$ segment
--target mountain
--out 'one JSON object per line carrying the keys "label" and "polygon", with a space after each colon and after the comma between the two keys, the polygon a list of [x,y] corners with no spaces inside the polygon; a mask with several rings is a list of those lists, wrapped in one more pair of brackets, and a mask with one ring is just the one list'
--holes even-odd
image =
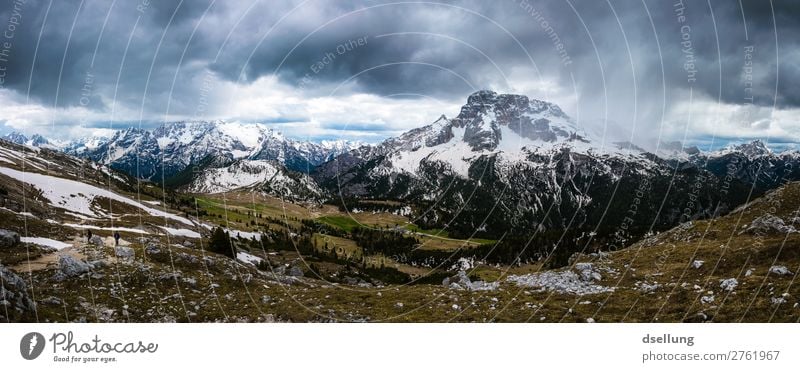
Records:
{"label": "mountain", "polygon": [[187,228],[196,227],[194,222],[164,208],[152,207],[161,203],[157,198],[166,199],[166,195],[149,184],[138,184],[132,177],[101,165],[57,151],[20,145],[0,140],[0,208],[5,214],[2,219],[4,227],[24,228],[28,233],[35,234],[67,236],[83,225],[95,225],[98,230],[137,226],[136,233],[164,232],[152,226],[143,225],[157,224]]}
{"label": "mountain", "polygon": [[[593,252],[581,243],[592,237],[576,232],[563,234],[554,247],[538,237],[532,244],[507,238],[481,243],[402,229],[411,222],[403,215],[376,211],[341,211],[336,208],[314,208],[255,193],[234,193],[224,196],[207,195],[200,198],[162,192],[156,185],[133,178],[87,160],[46,149],[23,146],[0,140],[0,289],[3,295],[2,322],[362,322],[366,321],[487,322],[795,322],[800,315],[800,296],[794,285],[799,264],[800,182],[789,182],[739,206],[726,216],[691,221],[620,247],[613,252]],[[563,251],[569,254],[566,265],[548,269],[546,262]],[[218,250],[212,229],[219,232],[230,249],[236,249],[228,256]],[[728,148],[735,156],[769,157],[775,154],[749,152],[742,148]],[[261,164],[265,170],[271,162],[236,158],[230,166]],[[208,159],[209,169],[222,167],[229,159]],[[536,262],[519,259],[532,257],[530,250],[546,255]],[[261,171],[231,168],[231,175]],[[722,151],[708,157],[715,159],[729,155]],[[344,227],[357,222],[368,228]],[[383,200],[383,208],[397,204]]]}
{"label": "mountain", "polygon": [[277,161],[241,159],[237,159],[227,163],[217,164],[213,166],[200,167],[186,184],[181,185],[180,190],[193,193],[217,193],[241,189],[263,192],[297,201],[316,200],[320,199],[323,194],[314,181],[306,174],[290,171]]}
{"label": "mountain", "polygon": [[33,134],[30,138],[19,132],[12,132],[2,137],[2,138],[10,142],[18,144],[41,148],[56,149],[63,149],[64,144],[59,142],[50,140],[38,134]]}
{"label": "mountain", "polygon": [[[800,315],[798,295],[792,284],[798,266],[800,182],[785,182],[794,175],[796,153],[773,153],[758,141],[709,153],[695,152],[672,158],[659,157],[623,143],[607,150],[563,120],[566,135],[540,130],[537,135],[556,139],[532,150],[504,151],[506,138],[488,136],[469,142],[462,136],[427,136],[421,129],[378,145],[355,149],[328,162],[380,154],[361,164],[361,171],[376,169],[383,159],[425,151],[431,159],[407,170],[386,166],[387,176],[410,185],[442,177],[453,191],[438,192],[434,183],[426,191],[445,196],[428,203],[411,189],[406,200],[369,200],[381,194],[360,193],[358,209],[311,205],[248,191],[285,188],[318,190],[308,175],[291,172],[278,162],[212,154],[182,172],[195,173],[183,187],[204,192],[237,188],[244,192],[197,196],[166,190],[94,162],[58,151],[0,140],[0,282],[6,311],[0,311],[0,321],[126,322],[371,321],[544,321],[599,322],[706,321],[796,321]],[[493,234],[498,226],[492,211],[473,204],[477,197],[516,208],[537,194],[540,177],[557,179],[559,204],[545,206],[562,215],[577,202],[585,222],[572,228],[545,228],[544,222],[557,223],[530,212],[536,228],[520,230],[527,221],[505,211],[499,216],[515,224],[494,240],[459,239],[457,227],[473,218],[484,223],[483,235]],[[684,201],[679,212],[706,210],[715,199],[739,205],[726,214],[719,207],[707,218],[698,218],[636,238],[634,233],[653,221],[653,204],[668,217],[676,205],[672,198]],[[461,208],[451,230],[426,231],[423,217],[447,213],[450,207]],[[439,133],[449,124],[457,134],[457,120],[444,118],[433,125]],[[472,198],[449,206],[448,196],[474,191]],[[223,236],[232,254],[223,254],[214,235]],[[470,163],[465,176],[450,168],[461,161]],[[463,153],[455,157],[445,148],[461,146]],[[488,125],[506,134],[503,121]],[[761,188],[784,182],[757,197]],[[608,243],[599,253],[592,241]],[[572,191],[588,184],[583,195]],[[365,289],[383,294],[364,296]]]}
{"label": "mountain", "polygon": [[163,124],[151,131],[137,128],[131,128],[119,131],[106,140],[93,140],[92,142],[70,147],[66,151],[71,154],[85,157],[143,179],[163,181],[212,155],[240,159],[274,161],[292,171],[305,172],[341,153],[363,145],[362,143],[348,141],[315,143],[292,140],[275,131],[260,124],[231,123],[222,121],[199,121],[193,122],[183,121]]}
{"label": "mountain", "polygon": [[353,150],[319,166],[312,175],[326,192],[354,199],[397,200],[415,206],[415,222],[423,228],[447,228],[452,236],[478,236],[497,238],[506,235],[524,235],[532,231],[582,231],[595,237],[593,245],[616,246],[653,230],[664,230],[691,219],[711,217],[725,213],[747,200],[788,181],[800,179],[797,153],[773,154],[757,143],[706,153],[680,147],[672,156],[656,155],[634,146],[623,144],[605,145],[584,132],[557,105],[523,96],[480,91],[471,95],[456,117],[449,119],[444,115],[431,124],[408,132],[377,145]]}

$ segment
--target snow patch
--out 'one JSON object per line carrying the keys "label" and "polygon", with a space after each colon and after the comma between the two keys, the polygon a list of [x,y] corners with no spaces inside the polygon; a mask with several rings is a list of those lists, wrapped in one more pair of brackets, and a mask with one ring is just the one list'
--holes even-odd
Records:
{"label": "snow patch", "polygon": [[98,197],[103,197],[136,207],[154,216],[166,217],[188,225],[193,225],[191,221],[185,218],[169,213],[148,207],[131,199],[97,187],[76,181],[30,172],[23,172],[8,168],[0,167],[0,173],[32,185],[39,189],[52,205],[58,208],[88,216],[99,217],[99,213],[91,208],[93,200]]}
{"label": "snow patch", "polygon": [[191,238],[201,238],[202,236],[197,232],[189,229],[181,228],[172,228],[164,226],[158,226],[164,230],[170,235],[177,236],[181,236]]}
{"label": "snow patch", "polygon": [[59,241],[47,238],[39,237],[22,237],[19,239],[23,242],[28,243],[54,248],[57,250],[59,250],[73,246],[72,244],[66,243]]}
{"label": "snow patch", "polygon": [[247,263],[255,265],[257,265],[261,262],[263,262],[263,259],[249,253],[242,251],[238,251],[237,254],[237,260]]}

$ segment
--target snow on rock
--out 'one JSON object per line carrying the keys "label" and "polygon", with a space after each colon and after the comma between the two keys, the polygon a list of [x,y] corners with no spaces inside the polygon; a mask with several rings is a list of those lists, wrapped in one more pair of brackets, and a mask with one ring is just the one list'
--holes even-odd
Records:
{"label": "snow on rock", "polygon": [[39,237],[22,237],[21,241],[26,243],[30,243],[42,246],[49,247],[59,250],[73,246],[72,244],[66,243],[59,241],[47,238]]}
{"label": "snow on rock", "polygon": [[507,280],[521,286],[539,288],[544,290],[576,295],[585,295],[609,292],[613,292],[615,288],[593,284],[581,279],[575,272],[567,270],[568,271],[551,271],[522,275],[510,275]]}
{"label": "snow on rock", "polygon": [[704,263],[704,261],[700,260],[694,260],[691,265],[691,267],[695,269],[699,269]]}
{"label": "snow on rock", "polygon": [[0,173],[25,183],[31,184],[42,191],[43,196],[47,198],[53,206],[83,215],[95,217],[100,217],[105,215],[91,206],[96,197],[103,197],[136,207],[154,216],[166,217],[188,225],[192,225],[191,221],[182,217],[146,206],[133,200],[110,191],[80,182],[31,172],[23,172],[8,168],[0,167]]}
{"label": "snow on rock", "polygon": [[729,278],[721,281],[720,286],[723,290],[728,291],[732,291],[737,287],[738,283],[738,281],[734,278]]}

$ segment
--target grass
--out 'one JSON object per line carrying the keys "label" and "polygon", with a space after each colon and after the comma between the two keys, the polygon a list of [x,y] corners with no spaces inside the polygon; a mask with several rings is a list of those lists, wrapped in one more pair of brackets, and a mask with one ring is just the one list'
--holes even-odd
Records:
{"label": "grass", "polygon": [[360,259],[362,255],[362,251],[360,247],[358,247],[354,241],[348,239],[322,234],[316,233],[313,236],[316,246],[323,250],[326,243],[329,249],[335,249],[339,257],[345,259]]}
{"label": "grass", "polygon": [[338,216],[332,215],[330,216],[323,216],[316,219],[321,222],[340,229],[349,232],[351,232],[355,228],[363,225],[349,216]]}
{"label": "grass", "polygon": [[[485,321],[512,322],[583,322],[590,317],[600,322],[681,322],[703,313],[717,322],[766,321],[796,322],[800,317],[800,292],[791,275],[777,276],[769,273],[770,265],[784,265],[796,273],[800,267],[800,234],[767,234],[760,236],[741,232],[742,226],[769,212],[789,222],[800,205],[800,184],[792,184],[750,204],[747,208],[713,220],[695,221],[690,229],[672,229],[599,259],[581,255],[576,262],[592,262],[596,267],[607,269],[596,284],[615,288],[611,293],[578,296],[521,287],[504,280],[509,274],[520,275],[542,271],[541,265],[504,266],[479,265],[468,273],[483,280],[500,282],[499,290],[488,292],[457,291],[441,285],[390,285],[383,287],[363,288],[310,279],[289,283],[278,282],[265,273],[197,249],[177,246],[166,236],[149,236],[162,242],[162,253],[146,256],[138,234],[123,233],[123,239],[131,241],[140,265],[116,262],[112,246],[103,250],[110,266],[95,270],[96,277],[84,276],[54,283],[54,266],[34,273],[32,278],[38,302],[39,321],[129,321],[122,313],[126,310],[134,321],[259,321],[269,319],[300,322],[333,319],[344,321],[459,322]],[[329,206],[308,206],[285,203],[279,199],[244,193],[228,193],[223,201],[220,195],[198,197],[198,205],[211,214],[203,219],[222,225],[233,219],[235,228],[245,230],[254,213],[277,218],[312,218],[349,232],[360,223],[370,226],[403,225],[408,219],[390,214],[357,213],[350,217]],[[69,242],[79,231],[49,223],[43,218],[24,218],[10,211],[0,210],[2,227]],[[325,277],[348,275],[340,264],[313,257],[301,257],[295,252],[270,252],[265,256],[273,266],[314,264],[325,270]],[[492,239],[457,240],[441,229],[421,229],[412,223],[407,230],[434,236],[418,236],[427,249],[451,249],[469,244],[492,244]],[[348,253],[357,265],[362,250],[350,239],[314,234],[318,247],[327,244]],[[45,253],[21,244],[13,250],[0,251],[0,261],[6,265]],[[398,264],[378,255],[367,258],[415,276],[426,275],[431,269]],[[27,206],[37,216],[59,218],[44,202]],[[17,201],[23,196],[19,183],[0,180]],[[720,281],[736,277],[739,285],[730,294],[720,288]],[[636,289],[641,282],[660,284],[650,293]],[[143,225],[164,223],[161,217],[143,216]],[[127,217],[123,226],[136,226],[141,216]],[[115,213],[132,212],[126,205],[112,205]],[[716,299],[705,304],[699,299],[711,291]],[[688,266],[693,260],[706,261],[698,270]],[[203,256],[217,257],[216,262],[207,266]],[[772,301],[785,295],[786,303],[778,305]],[[99,199],[96,204],[107,207],[111,201]],[[42,300],[57,296],[63,303]],[[98,230],[97,235],[109,236],[111,232]],[[164,274],[181,273],[179,280]],[[36,197],[25,190],[28,201]],[[103,227],[108,221],[93,221]],[[216,216],[228,214],[228,221]],[[110,319],[102,319],[111,310]]]}

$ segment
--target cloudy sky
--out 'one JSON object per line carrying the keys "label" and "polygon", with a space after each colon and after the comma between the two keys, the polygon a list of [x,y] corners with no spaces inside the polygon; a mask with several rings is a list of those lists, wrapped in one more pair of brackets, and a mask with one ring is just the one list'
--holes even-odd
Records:
{"label": "cloudy sky", "polygon": [[650,148],[659,140],[680,140],[709,147],[759,138],[777,147],[792,147],[800,141],[800,1],[732,0],[580,0],[546,1],[524,0],[417,2],[384,1],[192,0],[3,0],[0,13],[0,133],[15,130],[65,139],[103,133],[131,126],[154,127],[166,121],[218,119],[264,123],[298,139],[348,138],[375,142],[434,121],[440,115],[454,116],[469,94],[480,89],[522,94],[557,103],[585,129],[611,140],[631,140]]}

